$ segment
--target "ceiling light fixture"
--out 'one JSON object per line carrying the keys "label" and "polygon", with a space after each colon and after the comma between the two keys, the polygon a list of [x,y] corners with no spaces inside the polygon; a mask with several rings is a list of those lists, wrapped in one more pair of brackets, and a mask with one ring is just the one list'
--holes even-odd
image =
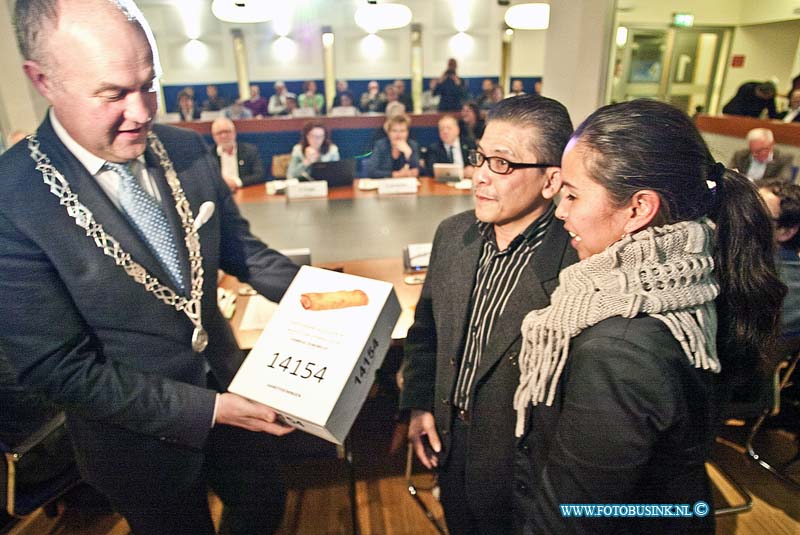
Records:
{"label": "ceiling light fixture", "polygon": [[407,26],[412,21],[412,11],[406,6],[401,4],[387,3],[376,4],[370,3],[359,6],[355,13],[355,21],[357,25],[369,33],[374,33],[381,30],[395,29]]}
{"label": "ceiling light fixture", "polygon": [[549,4],[539,3],[526,3],[512,6],[506,12],[504,18],[507,25],[513,29],[526,30],[543,30],[548,28],[550,8]]}
{"label": "ceiling light fixture", "polygon": [[212,4],[212,12],[216,18],[225,22],[238,23],[254,23],[265,22],[273,19],[275,12],[273,2],[265,0],[214,0]]}

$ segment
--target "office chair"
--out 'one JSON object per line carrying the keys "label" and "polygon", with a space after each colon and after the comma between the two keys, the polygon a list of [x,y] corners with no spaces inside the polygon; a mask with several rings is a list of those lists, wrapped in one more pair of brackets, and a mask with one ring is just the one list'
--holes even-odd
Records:
{"label": "office chair", "polygon": [[[795,489],[800,490],[800,484],[786,473],[786,469],[800,460],[800,453],[796,453],[793,458],[776,467],[755,451],[754,441],[767,419],[777,415],[781,409],[781,394],[789,384],[800,359],[800,339],[792,339],[782,346],[780,354],[788,354],[788,357],[780,359],[770,373],[761,374],[750,385],[744,399],[735,399],[729,402],[723,414],[723,419],[754,420],[748,432],[743,448],[747,458],[768,471],[773,475]],[[717,516],[733,514],[749,510],[752,506],[752,500],[748,492],[729,475],[723,472],[728,480],[744,498],[744,504],[720,509],[716,511]],[[717,442],[727,447],[740,451],[742,447],[721,437],[717,437]]]}
{"label": "office chair", "polygon": [[272,159],[271,170],[272,177],[275,179],[285,179],[291,158],[291,153],[287,154],[277,154],[273,155]]}
{"label": "office chair", "polygon": [[59,413],[48,421],[21,443],[13,447],[0,441],[0,451],[3,455],[0,465],[0,499],[7,514],[12,517],[23,517],[57,499],[80,482],[80,477],[74,462],[59,472],[56,476],[38,483],[21,484],[19,480],[24,480],[25,471],[37,469],[37,461],[43,461],[54,450],[63,450],[68,447],[65,426],[65,418],[63,413]]}

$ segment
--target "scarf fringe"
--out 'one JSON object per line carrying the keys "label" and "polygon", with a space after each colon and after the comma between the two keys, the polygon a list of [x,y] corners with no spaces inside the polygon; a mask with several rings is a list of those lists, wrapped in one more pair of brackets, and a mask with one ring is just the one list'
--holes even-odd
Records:
{"label": "scarf fringe", "polygon": [[528,313],[522,325],[523,341],[519,359],[520,383],[514,397],[514,406],[517,412],[516,435],[521,436],[524,431],[528,404],[553,404],[560,378],[567,363],[571,339],[588,327],[614,316],[630,318],[644,312],[663,322],[677,341],[693,366],[718,373],[721,368],[716,350],[717,316],[714,300],[719,293],[719,286],[712,274],[714,265],[711,250],[713,231],[711,221],[705,219],[646,229],[609,246],[605,251],[563,270],[549,307]]}

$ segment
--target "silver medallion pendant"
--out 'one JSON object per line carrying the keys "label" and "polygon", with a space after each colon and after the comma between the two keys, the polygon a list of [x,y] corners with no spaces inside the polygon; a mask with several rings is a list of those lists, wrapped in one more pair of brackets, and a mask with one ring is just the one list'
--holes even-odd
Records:
{"label": "silver medallion pendant", "polygon": [[192,336],[192,347],[195,352],[199,353],[203,352],[206,348],[209,340],[207,332],[203,328],[202,326],[197,326],[194,330]]}

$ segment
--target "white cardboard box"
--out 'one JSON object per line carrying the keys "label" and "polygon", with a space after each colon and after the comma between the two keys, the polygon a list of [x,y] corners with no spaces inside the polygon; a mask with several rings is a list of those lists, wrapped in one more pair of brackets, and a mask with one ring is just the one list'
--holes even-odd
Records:
{"label": "white cardboard box", "polygon": [[363,404],[389,347],[392,332],[400,313],[400,306],[391,283],[306,266],[302,266],[256,344],[241,366],[229,387],[229,391],[270,406],[290,424],[302,430],[338,444],[343,442]]}

